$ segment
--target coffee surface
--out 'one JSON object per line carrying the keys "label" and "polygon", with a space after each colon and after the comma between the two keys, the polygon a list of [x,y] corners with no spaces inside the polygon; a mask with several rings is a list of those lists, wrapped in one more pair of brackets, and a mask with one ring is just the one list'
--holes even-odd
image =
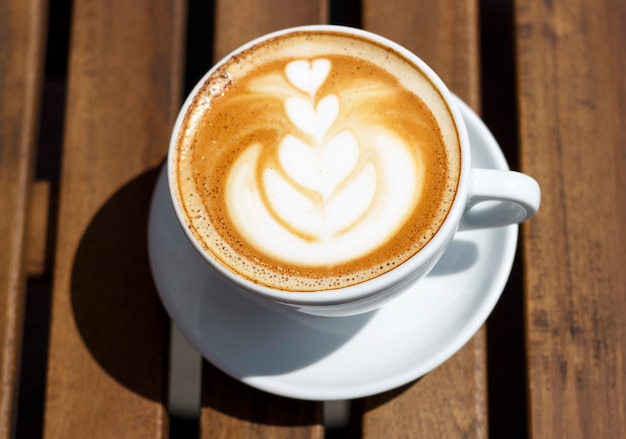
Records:
{"label": "coffee surface", "polygon": [[434,236],[447,215],[457,187],[460,164],[459,140],[452,117],[440,94],[423,73],[396,52],[359,38],[330,32],[300,32],[262,42],[229,59],[216,70],[197,91],[181,125],[172,167],[176,195],[192,234],[206,250],[231,271],[260,284],[289,291],[313,291],[334,289],[362,282],[385,273],[415,254]]}

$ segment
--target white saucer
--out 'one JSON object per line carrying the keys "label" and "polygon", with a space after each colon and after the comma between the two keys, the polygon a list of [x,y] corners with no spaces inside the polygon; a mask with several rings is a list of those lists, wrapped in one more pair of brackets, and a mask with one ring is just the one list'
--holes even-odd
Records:
{"label": "white saucer", "polygon": [[[410,291],[377,311],[355,317],[329,318],[306,316],[286,316],[267,309],[233,291],[216,275],[212,273],[188,241],[177,221],[168,195],[165,172],[161,172],[156,187],[149,220],[149,255],[157,289],[171,318],[194,347],[209,361],[229,375],[252,386],[278,395],[309,400],[344,400],[372,395],[398,387],[418,378],[447,360],[469,340],[486,320],[501,294],[511,270],[517,242],[518,226],[459,232],[434,270]],[[472,147],[472,167],[509,169],[498,144],[478,117],[459,99],[459,105],[467,126]]]}

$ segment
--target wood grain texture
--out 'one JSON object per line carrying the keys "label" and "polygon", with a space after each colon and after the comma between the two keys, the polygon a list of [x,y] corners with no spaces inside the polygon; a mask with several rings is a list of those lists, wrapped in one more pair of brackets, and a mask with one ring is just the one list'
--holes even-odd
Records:
{"label": "wood grain texture", "polygon": [[[322,403],[309,403],[283,398],[275,397],[235,382],[211,366],[205,365],[203,376],[203,392],[201,416],[201,436],[205,438],[227,438],[234,437],[257,438],[322,438],[324,434],[322,423]],[[214,56],[216,61],[245,42],[269,32],[293,26],[308,24],[324,23],[328,20],[326,2],[321,0],[309,1],[273,0],[255,1],[248,0],[237,2],[218,0],[216,4]]]}
{"label": "wood grain texture", "polygon": [[217,61],[241,45],[253,39],[273,31],[301,25],[327,23],[328,18],[327,2],[318,0],[303,1],[283,0],[241,0],[237,2],[222,0],[216,0],[216,21],[214,51],[215,61]]}
{"label": "wood grain texture", "polygon": [[222,439],[238,438],[263,439],[267,438],[278,439],[320,439],[324,437],[324,430],[322,424],[322,404],[280,397],[256,390],[227,376],[206,362],[203,368],[203,401],[201,431],[201,438]]}
{"label": "wood grain texture", "polygon": [[185,14],[185,2],[180,0],[153,0],[95,2],[79,0],[73,2],[72,37],[70,51],[68,88],[55,261],[49,359],[46,394],[44,435],[48,438],[114,438],[165,437],[168,427],[165,398],[169,322],[156,294],[148,264],[146,235],[149,203],[156,178],[156,168],[166,155],[171,127],[180,103]]}
{"label": "wood grain texture", "polygon": [[0,439],[10,438],[13,433],[16,408],[22,334],[26,278],[27,225],[33,168],[43,72],[44,50],[47,6],[45,1],[35,0],[0,0],[0,7],[0,242],[2,246],[0,253]]}
{"label": "wood grain texture", "polygon": [[363,0],[363,27],[388,38],[402,45],[412,51],[428,64],[441,78],[452,91],[467,102],[476,111],[480,111],[480,62],[478,10],[478,0],[464,0],[460,1],[450,0],[440,1],[416,0]]}
{"label": "wood grain texture", "polygon": [[449,360],[419,380],[400,388],[355,403],[356,413],[362,410],[362,423],[361,428],[364,438],[448,437],[453,438],[487,438],[486,363],[485,331],[483,327],[471,341]]}
{"label": "wood grain texture", "polygon": [[622,120],[626,110],[626,3],[620,0],[565,0],[543,1],[517,0],[516,19],[521,158],[523,170],[535,176],[542,186],[543,205],[538,216],[525,227],[526,305],[530,430],[531,437],[604,438],[622,437],[626,428],[626,276],[626,232],[624,228],[626,213],[626,131]]}
{"label": "wood grain texture", "polygon": [[[449,360],[420,380],[404,388],[364,400],[361,405],[363,410],[362,429],[364,438],[425,437],[487,437],[486,353],[484,328],[478,333],[465,347]],[[478,112],[480,104],[478,18],[477,2],[473,0],[462,1],[443,1],[365,0],[363,7],[363,27],[398,42],[414,52],[431,66],[451,89]]]}

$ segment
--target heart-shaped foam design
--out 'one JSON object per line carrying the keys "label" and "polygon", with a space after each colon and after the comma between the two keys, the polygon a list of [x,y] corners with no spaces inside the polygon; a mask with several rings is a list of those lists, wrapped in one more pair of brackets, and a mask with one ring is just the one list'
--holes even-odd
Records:
{"label": "heart-shaped foam design", "polygon": [[339,111],[339,103],[336,95],[328,95],[319,101],[316,108],[311,101],[295,97],[288,98],[285,102],[285,106],[286,112],[290,120],[302,131],[313,135],[317,138],[321,138],[336,119]]}
{"label": "heart-shaped foam design", "polygon": [[317,91],[326,79],[331,67],[330,61],[326,59],[316,59],[311,62],[307,60],[299,60],[289,63],[286,67],[286,74],[288,79],[294,86],[303,91],[308,93],[310,96],[314,96]]}
{"label": "heart-shaped foam design", "polygon": [[279,148],[279,155],[282,167],[292,180],[302,186],[318,192],[325,200],[329,198],[340,184],[344,181],[353,170],[357,162],[360,153],[357,141],[353,134],[345,130],[323,145],[319,150],[297,138],[289,135],[284,138]]}

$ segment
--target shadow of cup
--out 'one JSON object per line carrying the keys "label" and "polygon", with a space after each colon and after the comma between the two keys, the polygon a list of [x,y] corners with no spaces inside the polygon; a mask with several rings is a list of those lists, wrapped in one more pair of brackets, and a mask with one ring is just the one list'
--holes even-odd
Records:
{"label": "shadow of cup", "polygon": [[149,204],[156,177],[156,170],[150,170],[127,183],[108,199],[91,220],[80,241],[73,262],[71,277],[71,305],[76,325],[85,345],[95,360],[110,376],[129,389],[149,399],[163,401],[167,372],[164,359],[167,355],[169,335],[169,321],[156,293],[148,262],[146,231],[147,227]]}

